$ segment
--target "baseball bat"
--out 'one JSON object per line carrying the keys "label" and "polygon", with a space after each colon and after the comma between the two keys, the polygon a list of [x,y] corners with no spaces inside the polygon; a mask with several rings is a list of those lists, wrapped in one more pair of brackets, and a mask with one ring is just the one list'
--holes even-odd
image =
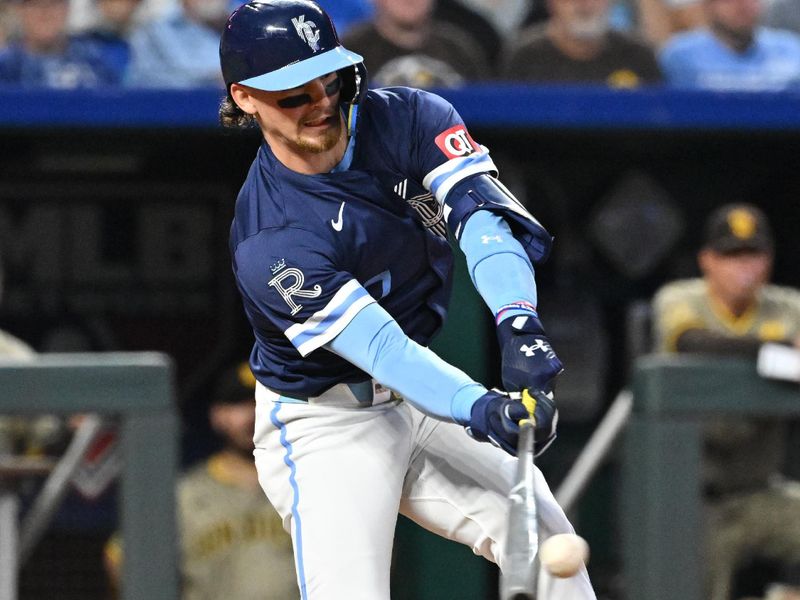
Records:
{"label": "baseball bat", "polygon": [[508,516],[508,526],[505,551],[506,557],[506,566],[500,578],[500,600],[535,600],[539,566],[538,551],[539,547],[537,509],[535,494],[535,464],[534,460],[535,426],[533,415],[535,407],[535,400],[525,389],[522,394],[522,400],[532,417],[520,421],[517,455],[518,459],[515,480],[509,494],[510,506]]}

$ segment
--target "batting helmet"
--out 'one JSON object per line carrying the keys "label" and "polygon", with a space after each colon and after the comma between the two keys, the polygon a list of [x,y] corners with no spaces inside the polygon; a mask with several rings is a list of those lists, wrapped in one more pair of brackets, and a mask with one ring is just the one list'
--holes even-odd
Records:
{"label": "batting helmet", "polygon": [[341,44],[331,19],[319,5],[309,0],[272,0],[263,2],[250,2],[240,7],[230,15],[222,35],[220,45],[220,60],[223,77],[227,86],[236,83],[261,90],[276,91],[294,88],[332,72],[340,71],[343,81],[341,98],[347,102],[358,102],[366,86],[366,70],[361,56],[344,48]]}

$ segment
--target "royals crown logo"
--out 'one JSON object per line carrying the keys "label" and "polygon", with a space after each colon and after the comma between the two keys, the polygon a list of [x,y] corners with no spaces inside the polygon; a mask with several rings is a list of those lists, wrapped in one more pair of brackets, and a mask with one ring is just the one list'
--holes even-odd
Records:
{"label": "royals crown logo", "polygon": [[276,274],[277,273],[286,267],[286,261],[285,259],[281,259],[281,260],[274,264],[270,266],[270,270],[272,274]]}

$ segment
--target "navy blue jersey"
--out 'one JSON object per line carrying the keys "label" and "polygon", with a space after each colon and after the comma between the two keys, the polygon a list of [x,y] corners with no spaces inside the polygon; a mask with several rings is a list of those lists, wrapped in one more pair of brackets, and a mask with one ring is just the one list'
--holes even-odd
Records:
{"label": "navy blue jersey", "polygon": [[251,359],[252,372],[265,386],[291,397],[317,396],[337,383],[364,381],[369,376],[322,346],[332,340],[364,306],[377,301],[398,323],[407,336],[425,346],[444,322],[450,294],[453,258],[447,238],[442,206],[445,195],[456,183],[475,173],[496,171],[487,151],[472,140],[455,108],[436,95],[407,88],[371,89],[359,106],[358,124],[349,167],[318,175],[298,174],[279,163],[266,143],[262,145],[238,197],[230,240],[234,272],[256,340]]}

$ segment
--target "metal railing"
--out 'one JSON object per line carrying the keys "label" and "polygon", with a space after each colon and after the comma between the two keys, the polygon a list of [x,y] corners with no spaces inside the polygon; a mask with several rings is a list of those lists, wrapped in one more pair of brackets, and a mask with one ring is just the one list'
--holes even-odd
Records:
{"label": "metal railing", "polygon": [[757,375],[755,364],[751,361],[691,356],[653,356],[638,358],[633,375],[633,411],[627,428],[623,460],[622,517],[623,568],[627,591],[626,597],[632,600],[702,600],[704,575],[701,482],[701,425],[705,418],[731,415],[784,417],[788,418],[800,416],[800,388],[795,384],[765,379]]}
{"label": "metal railing", "polygon": [[[26,414],[49,413],[61,414],[90,413],[114,415],[119,419],[123,464],[121,480],[120,520],[126,555],[122,581],[122,600],[178,600],[177,550],[175,516],[175,484],[178,450],[178,420],[175,412],[173,375],[171,361],[165,355],[153,353],[40,354],[34,361],[0,361],[0,414]],[[0,550],[1,598],[13,600],[16,594],[16,577],[22,549],[15,521],[18,517],[12,498],[6,493],[0,507],[0,515],[5,523]],[[41,528],[52,508],[53,502],[43,500],[34,523],[25,522],[30,529]],[[60,477],[45,488],[50,497],[58,498],[69,479]],[[53,475],[68,472],[66,466],[54,468]]]}

